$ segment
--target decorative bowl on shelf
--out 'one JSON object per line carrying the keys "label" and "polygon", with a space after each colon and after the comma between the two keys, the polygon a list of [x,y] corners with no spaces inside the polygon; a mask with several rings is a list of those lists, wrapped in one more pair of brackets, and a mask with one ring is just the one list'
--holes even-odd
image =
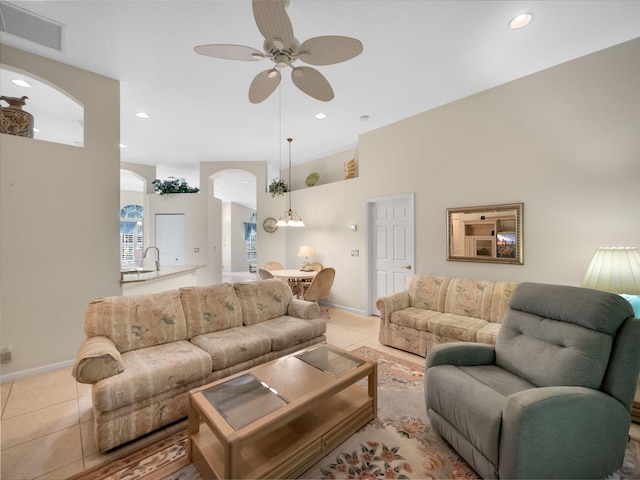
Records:
{"label": "decorative bowl on shelf", "polygon": [[316,172],[315,172],[308,175],[305,180],[305,184],[308,186],[314,186],[319,181],[320,175]]}

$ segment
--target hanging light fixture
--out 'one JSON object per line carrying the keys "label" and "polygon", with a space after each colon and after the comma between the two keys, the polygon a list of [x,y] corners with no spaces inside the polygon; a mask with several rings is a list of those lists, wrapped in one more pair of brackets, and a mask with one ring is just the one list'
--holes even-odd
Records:
{"label": "hanging light fixture", "polygon": [[296,212],[292,211],[291,200],[292,191],[291,184],[291,142],[294,140],[291,138],[287,138],[289,145],[289,159],[288,182],[288,190],[289,208],[278,220],[276,225],[279,227],[303,227],[305,226],[301,218],[297,214]]}

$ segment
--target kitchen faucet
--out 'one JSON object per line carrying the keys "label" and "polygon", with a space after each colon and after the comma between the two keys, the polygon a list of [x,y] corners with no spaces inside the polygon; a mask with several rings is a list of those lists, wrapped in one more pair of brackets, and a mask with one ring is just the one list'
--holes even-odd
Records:
{"label": "kitchen faucet", "polygon": [[155,260],[156,270],[156,271],[160,271],[160,253],[158,247],[154,246],[150,246],[145,249],[143,256],[143,259],[146,258],[147,253],[149,249],[155,249],[157,253],[157,259]]}

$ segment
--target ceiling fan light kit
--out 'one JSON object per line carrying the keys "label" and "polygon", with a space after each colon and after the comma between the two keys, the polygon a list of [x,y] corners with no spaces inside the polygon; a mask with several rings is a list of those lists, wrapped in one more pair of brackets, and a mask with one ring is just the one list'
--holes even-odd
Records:
{"label": "ceiling fan light kit", "polygon": [[293,70],[291,74],[294,85],[307,95],[325,102],[334,99],[334,92],[327,79],[316,69],[304,66],[294,68],[293,63],[299,60],[310,65],[318,66],[335,64],[349,60],[363,52],[362,43],[357,39],[341,36],[323,36],[311,38],[300,44],[294,36],[292,24],[285,9],[289,2],[277,0],[253,0],[252,4],[254,16],[258,29],[265,39],[263,47],[264,52],[247,46],[228,44],[214,44],[197,46],[193,49],[199,54],[216,58],[245,61],[255,61],[267,58],[275,62],[275,67],[257,74],[249,87],[249,99],[251,103],[260,103],[270,96],[281,82],[280,70],[289,67]]}

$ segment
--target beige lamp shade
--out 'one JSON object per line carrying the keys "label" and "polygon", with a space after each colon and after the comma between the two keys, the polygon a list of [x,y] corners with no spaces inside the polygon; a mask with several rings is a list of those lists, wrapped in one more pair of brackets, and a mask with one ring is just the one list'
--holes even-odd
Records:
{"label": "beige lamp shade", "polygon": [[636,295],[640,294],[640,253],[636,247],[601,247],[596,250],[582,282],[582,286],[599,290],[620,294],[625,294]]}
{"label": "beige lamp shade", "polygon": [[306,258],[315,256],[315,252],[314,248],[310,245],[304,245],[299,248],[298,254],[297,257],[306,257]]}

